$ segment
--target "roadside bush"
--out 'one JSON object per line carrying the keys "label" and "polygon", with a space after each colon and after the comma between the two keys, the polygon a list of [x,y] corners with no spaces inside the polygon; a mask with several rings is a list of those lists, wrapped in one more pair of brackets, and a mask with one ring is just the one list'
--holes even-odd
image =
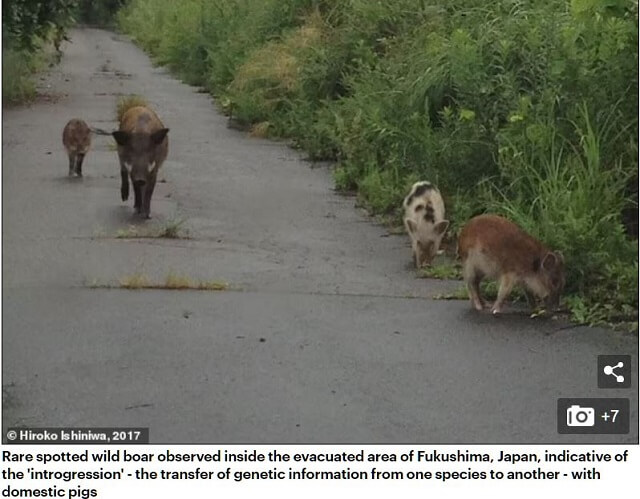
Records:
{"label": "roadside bush", "polygon": [[118,10],[123,7],[127,0],[76,0],[76,17],[78,21],[94,25],[101,25],[108,26],[113,24],[115,20],[115,16]]}
{"label": "roadside bush", "polygon": [[637,307],[637,286],[631,277],[637,267],[637,238],[638,104],[638,3],[633,0],[501,0],[491,3],[479,0],[176,0],[133,0],[119,14],[120,25],[162,64],[167,64],[188,81],[211,90],[225,111],[260,134],[288,137],[314,159],[336,159],[335,177],[337,188],[358,191],[359,199],[372,211],[399,220],[401,200],[414,180],[429,179],[441,187],[452,223],[451,236],[472,215],[490,210],[504,213],[547,242],[565,251],[569,268],[568,303],[576,319],[596,322],[630,315],[628,306]]}
{"label": "roadside bush", "polygon": [[3,104],[8,104],[26,102],[30,101],[35,97],[36,93],[35,85],[31,77],[39,66],[38,57],[34,54],[24,49],[20,50],[3,47],[2,56],[2,94]]}
{"label": "roadside bush", "polygon": [[565,291],[569,296],[568,303],[576,319],[596,323],[623,318],[628,321],[637,321],[637,307],[638,293],[637,268],[638,243],[629,239],[625,233],[620,214],[625,203],[625,186],[632,173],[624,170],[620,161],[608,165],[601,148],[607,137],[607,129],[594,129],[585,105],[581,121],[572,125],[580,143],[575,147],[567,137],[560,136],[554,127],[548,126],[548,136],[528,140],[546,140],[543,148],[540,143],[524,154],[508,146],[501,150],[500,160],[504,177],[500,183],[507,186],[501,189],[494,184],[489,185],[484,197],[489,208],[508,217],[554,249],[561,250],[567,262],[567,281]]}
{"label": "roadside bush", "polygon": [[34,0],[5,0],[3,4],[2,18],[3,104],[14,104],[29,101],[35,96],[36,92],[32,76],[42,64],[45,57],[44,48],[51,44],[55,47],[58,60],[61,55],[59,48],[67,29],[73,22],[73,12],[76,0],[52,0],[45,2]]}
{"label": "roadside bush", "polygon": [[33,52],[38,48],[42,40],[49,36],[52,31],[59,30],[63,31],[73,23],[73,11],[76,6],[76,0],[49,0],[45,2],[37,0],[3,0],[2,20],[3,44],[9,44],[13,47],[20,49],[27,49]]}

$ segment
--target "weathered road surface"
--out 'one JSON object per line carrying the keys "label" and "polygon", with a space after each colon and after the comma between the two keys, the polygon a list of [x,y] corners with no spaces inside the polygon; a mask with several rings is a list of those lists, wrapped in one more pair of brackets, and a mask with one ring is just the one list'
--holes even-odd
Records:
{"label": "weathered road surface", "polygon": [[[599,390],[596,385],[596,355],[606,353],[632,353],[637,367],[637,339],[599,329],[575,328],[550,320],[533,320],[516,313],[498,319],[472,312],[467,302],[431,301],[431,295],[459,287],[459,283],[419,280],[407,265],[410,255],[407,237],[390,236],[354,208],[354,200],[334,194],[328,168],[314,168],[286,145],[253,138],[228,128],[226,118],[217,113],[209,97],[171,78],[124,38],[102,30],[75,30],[61,65],[47,77],[48,91],[63,98],[3,112],[3,410],[4,426],[148,426],[154,443],[305,442],[344,443],[637,442],[637,431],[621,436],[563,436],[556,433],[557,397],[630,396],[633,428],[637,427],[637,379],[632,390]],[[166,182],[157,185],[150,222],[141,222],[132,215],[132,201],[120,202],[117,158],[110,137],[97,137],[84,165],[84,179],[69,179],[60,135],[67,119],[80,116],[94,126],[113,130],[115,101],[120,93],[144,94],[170,129],[170,156],[163,169]],[[225,280],[238,290],[222,292],[91,289],[87,283],[110,283],[139,272],[159,282],[172,273],[200,280]],[[148,226],[176,217],[186,219],[192,239],[120,239],[112,236],[131,225]]]}

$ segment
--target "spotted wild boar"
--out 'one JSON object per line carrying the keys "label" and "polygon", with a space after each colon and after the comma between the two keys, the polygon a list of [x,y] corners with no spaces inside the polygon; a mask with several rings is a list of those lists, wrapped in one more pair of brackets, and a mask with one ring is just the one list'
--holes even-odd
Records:
{"label": "spotted wild boar", "polygon": [[537,298],[544,300],[546,311],[552,311],[557,308],[565,282],[563,257],[561,253],[552,251],[512,222],[500,216],[487,214],[474,217],[463,227],[458,240],[458,254],[462,261],[464,278],[466,282],[472,306],[479,311],[485,307],[478,287],[484,278],[495,279],[499,282],[498,296],[492,308],[492,314],[500,314],[503,303],[515,284],[524,286],[529,304],[534,308]]}
{"label": "spotted wild boar", "polygon": [[449,221],[445,219],[445,211],[443,199],[436,187],[428,181],[421,181],[414,184],[404,201],[403,206],[405,210],[404,219],[404,225],[411,239],[413,259],[418,270],[425,264],[430,264],[438,252],[442,238],[449,225]]}
{"label": "spotted wild boar", "polygon": [[82,167],[83,161],[91,145],[91,131],[86,122],[80,119],[74,118],[67,123],[64,128],[62,138],[63,143],[69,158],[69,177],[75,173],[77,176],[82,177]]}
{"label": "spotted wild boar", "polygon": [[129,176],[134,190],[134,207],[136,212],[146,218],[150,218],[150,204],[156,182],[157,174],[168,154],[168,131],[152,109],[141,106],[131,108],[124,113],[121,119],[119,129],[112,134],[116,141],[121,171],[121,197],[123,201],[127,200],[129,195]]}

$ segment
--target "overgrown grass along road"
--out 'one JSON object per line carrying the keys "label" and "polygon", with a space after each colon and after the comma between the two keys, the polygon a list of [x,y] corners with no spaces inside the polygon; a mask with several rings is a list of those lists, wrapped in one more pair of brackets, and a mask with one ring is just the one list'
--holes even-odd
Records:
{"label": "overgrown grass along road", "polygon": [[168,65],[190,84],[204,86],[216,96],[223,109],[258,134],[291,138],[314,158],[338,160],[334,178],[340,189],[355,189],[372,212],[398,219],[402,199],[412,182],[426,178],[440,185],[453,223],[450,238],[471,215],[486,211],[502,213],[565,254],[568,268],[566,302],[576,321],[590,323],[626,322],[637,330],[638,300],[637,192],[638,150],[638,2],[633,0],[552,0],[545,2],[502,0],[490,3],[479,0],[208,0],[133,0],[119,14],[120,26],[153,55],[158,63]]}

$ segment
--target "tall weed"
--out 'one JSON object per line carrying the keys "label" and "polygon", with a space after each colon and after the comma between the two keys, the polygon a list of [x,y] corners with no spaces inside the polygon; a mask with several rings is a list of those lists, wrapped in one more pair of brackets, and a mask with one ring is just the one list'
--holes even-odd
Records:
{"label": "tall weed", "polygon": [[[489,209],[505,215],[551,247],[563,251],[567,265],[567,284],[568,304],[578,318],[598,323],[619,316],[624,309],[627,316],[633,316],[629,311],[637,308],[638,285],[637,281],[638,243],[629,239],[625,233],[621,218],[622,208],[626,205],[625,186],[632,173],[624,169],[618,159],[608,163],[603,155],[601,145],[607,137],[607,129],[594,129],[585,105],[581,121],[574,123],[574,134],[580,138],[577,145],[549,125],[548,148],[533,147],[522,151],[511,145],[501,149],[500,161],[503,173],[502,182],[489,184],[485,196]],[[576,303],[576,296],[582,297]],[[590,306],[593,313],[587,313]]]}
{"label": "tall weed", "polygon": [[41,57],[38,54],[25,49],[20,50],[16,49],[3,47],[2,56],[2,98],[3,104],[15,104],[28,102],[34,98],[36,94],[36,89],[33,75],[40,66]]}
{"label": "tall weed", "polygon": [[491,209],[506,214],[551,245],[563,249],[567,256],[572,309],[579,316],[610,317],[634,304],[632,296],[638,289],[631,276],[637,267],[636,243],[628,235],[637,237],[638,105],[638,51],[637,2],[629,0],[549,0],[541,3],[528,0],[377,0],[138,0],[133,0],[119,13],[120,25],[156,58],[190,82],[209,88],[225,111],[262,133],[288,137],[314,159],[336,159],[335,179],[338,189],[358,190],[360,201],[373,212],[399,217],[399,207],[411,181],[424,178],[437,183],[445,198],[453,234],[470,216]]}

